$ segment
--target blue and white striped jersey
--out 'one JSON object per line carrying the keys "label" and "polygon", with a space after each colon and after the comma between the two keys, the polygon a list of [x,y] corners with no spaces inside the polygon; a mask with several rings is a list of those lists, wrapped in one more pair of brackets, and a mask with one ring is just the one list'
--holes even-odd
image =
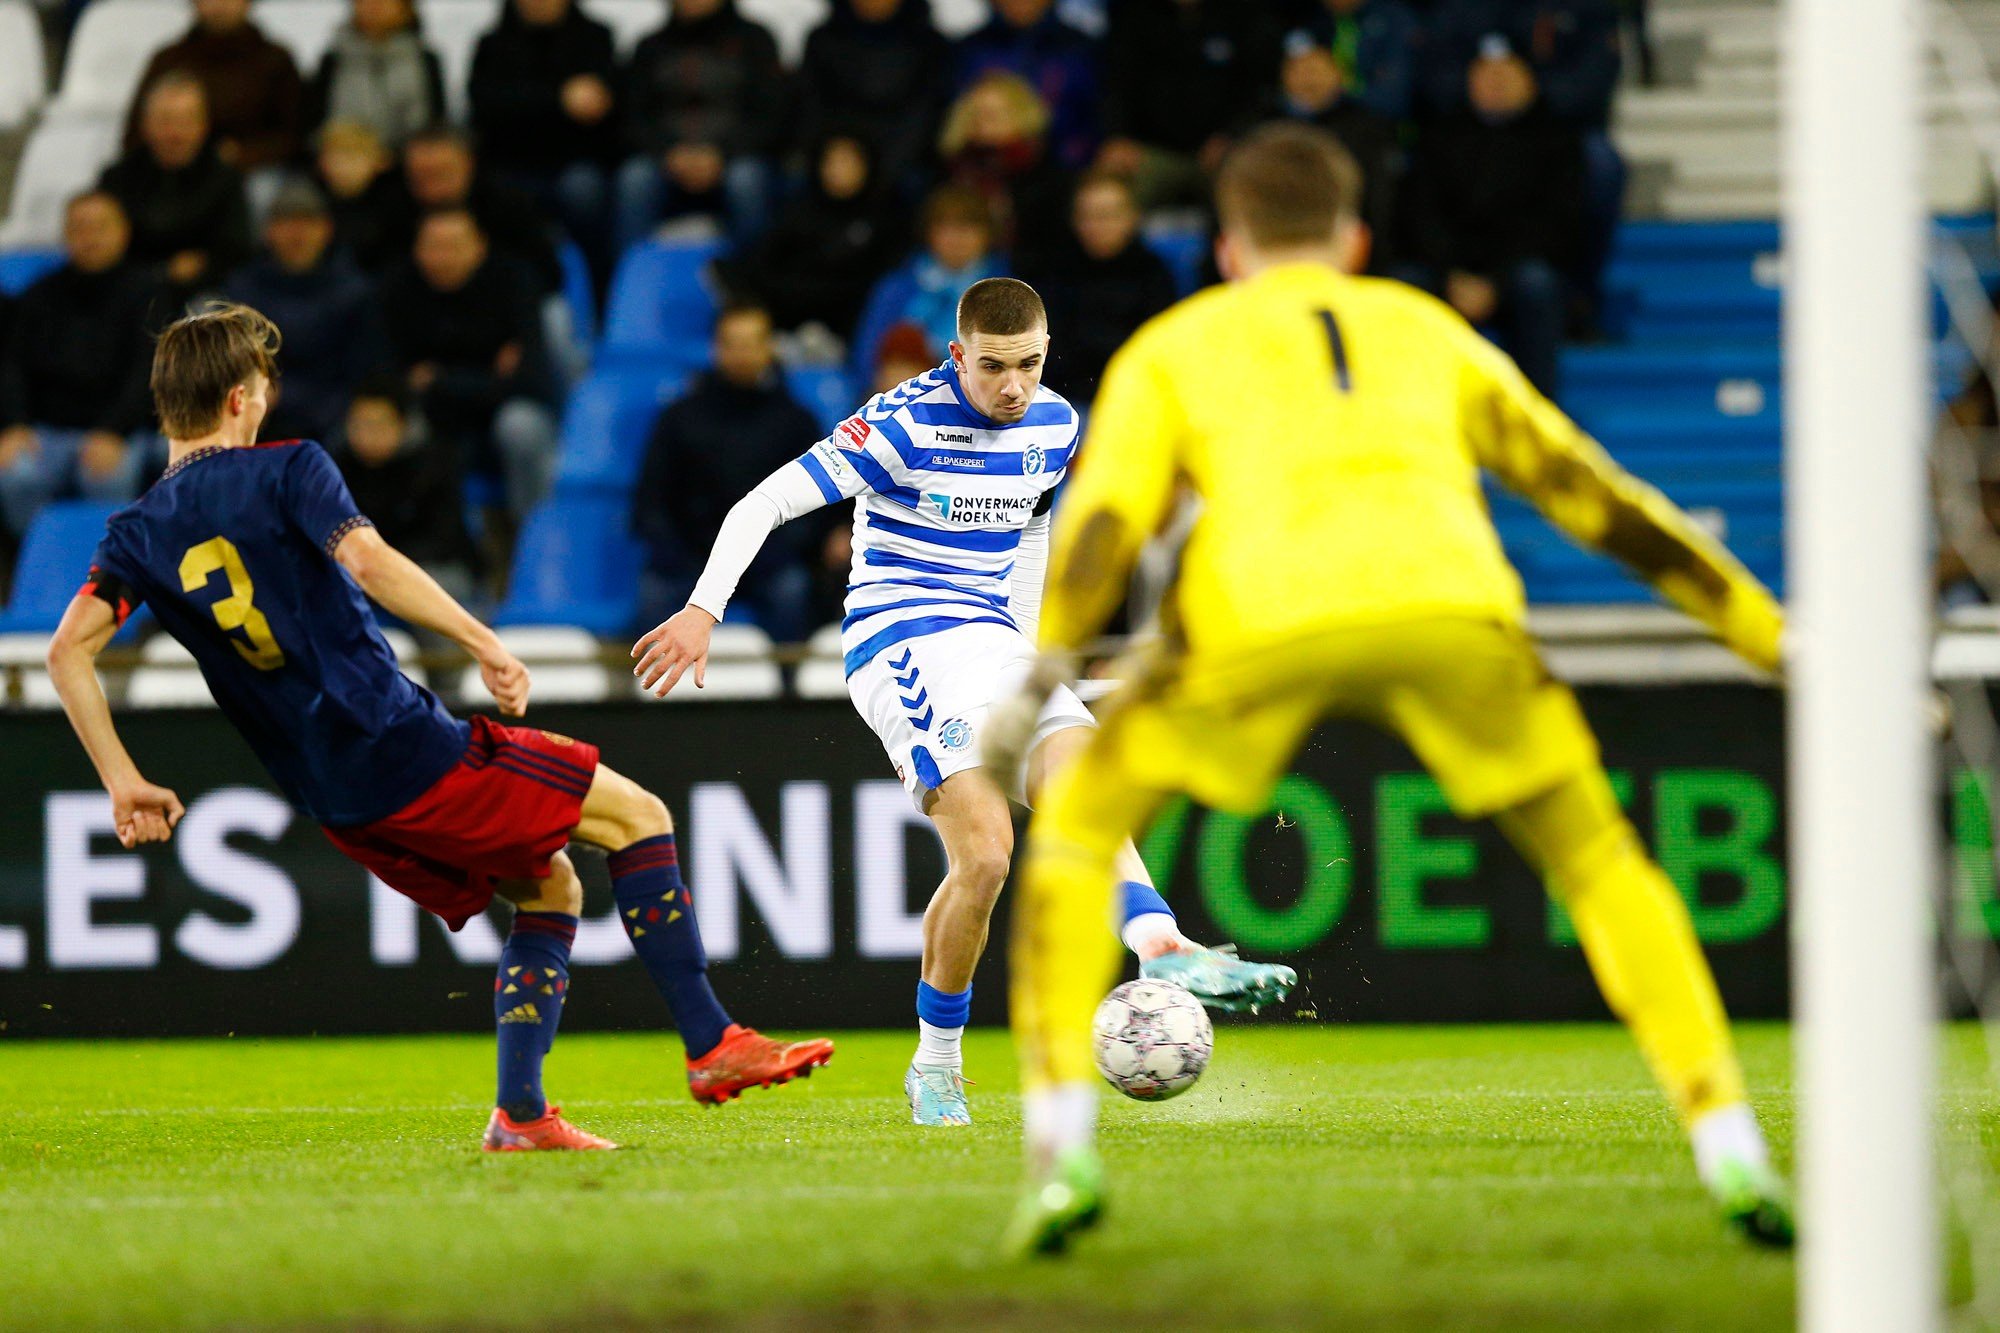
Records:
{"label": "blue and white striped jersey", "polygon": [[804,470],[827,502],[855,498],[854,559],[841,640],[848,674],[897,644],[970,622],[1017,623],[1009,608],[1017,555],[1030,523],[1051,509],[1078,442],[1079,414],[1062,396],[1043,386],[1022,421],[1002,426],[973,409],[950,361],[872,400],[791,465]]}

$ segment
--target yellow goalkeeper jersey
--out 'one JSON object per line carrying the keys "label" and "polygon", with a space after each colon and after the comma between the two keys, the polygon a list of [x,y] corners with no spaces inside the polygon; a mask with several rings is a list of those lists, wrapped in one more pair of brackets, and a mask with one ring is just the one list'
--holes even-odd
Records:
{"label": "yellow goalkeeper jersey", "polygon": [[1632,478],[1446,305],[1404,284],[1346,275],[1320,264],[1291,264],[1192,296],[1142,327],[1110,363],[1089,420],[1087,441],[1056,522],[1053,569],[1039,623],[1044,644],[1075,648],[1099,630],[1117,600],[1139,545],[1168,518],[1184,485],[1204,502],[1185,549],[1170,611],[1192,652],[1230,650],[1345,626],[1456,614],[1516,621],[1524,614],[1524,588],[1504,555],[1480,490],[1479,469],[1488,468],[1578,540],[1619,558],[1757,665],[1776,669],[1782,615],[1774,599],[1730,554],[1651,487]]}

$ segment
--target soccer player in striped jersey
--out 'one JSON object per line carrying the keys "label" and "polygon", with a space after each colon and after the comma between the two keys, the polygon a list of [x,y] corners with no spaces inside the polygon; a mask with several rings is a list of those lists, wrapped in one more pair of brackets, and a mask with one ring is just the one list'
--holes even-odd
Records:
{"label": "soccer player in striped jersey", "polygon": [[451,717],[430,692],[403,676],[367,601],[459,644],[476,660],[502,715],[521,717],[528,701],[530,673],[495,636],[373,529],[323,448],[311,441],[255,442],[268,402],[280,334],[266,317],[243,305],[220,305],[172,324],[158,341],[150,382],[170,451],[167,471],[146,495],[111,517],[88,578],[54,634],[47,661],[62,704],[109,792],[122,845],[167,841],[183,810],[173,791],[146,781],[120,739],[92,663],[141,602],[194,657],[215,700],[295,807],[317,821],[341,851],[457,930],[498,896],[515,909],[493,988],[499,1053],[497,1098],[482,1141],[485,1150],[608,1149],[617,1145],[572,1125],[543,1096],[542,1071],[569,992],[569,962],[583,891],[564,846],[573,838],[605,849],[621,922],[669,1008],[685,1043],[689,1091],[707,1105],[808,1073],[832,1056],[830,1041],[780,1042],[732,1023],[714,995],[665,804],[599,760],[596,746],[536,729]]}
{"label": "soccer player in striped jersey", "polygon": [[[925,913],[922,973],[917,994],[919,1046],[904,1080],[915,1124],[969,1125],[960,1040],[992,909],[1008,873],[1014,838],[1009,800],[1030,805],[1047,775],[1080,747],[1095,722],[1076,694],[1065,686],[1046,699],[1021,762],[1002,772],[982,768],[978,740],[988,707],[1020,688],[1032,657],[1051,512],[1078,442],[1076,409],[1041,382],[1049,341],[1044,305],[1031,286],[1009,278],[976,282],[962,295],[950,361],[874,398],[825,439],[757,486],[727,516],[687,607],[640,639],[633,649],[642,686],[662,696],[690,669],[701,685],[712,628],[770,532],[785,521],[843,500],[855,500],[854,561],[842,638],[850,696],[919,807],[932,819],[945,846],[949,871]],[[1297,980],[1290,968],[1248,962],[1186,940],[1128,840],[1118,853],[1124,942],[1141,958],[1144,975],[1174,980],[1217,1008],[1256,1008],[1280,999]]]}
{"label": "soccer player in striped jersey", "polygon": [[1031,687],[993,709],[987,755],[997,765],[1027,748],[1040,707],[1117,604],[1143,542],[1169,517],[1184,486],[1204,501],[1181,558],[1165,641],[1135,669],[1082,754],[1056,774],[1033,821],[1015,917],[1011,976],[1032,1174],[1010,1237],[1017,1249],[1054,1251],[1099,1215],[1091,1020],[1114,961],[1091,927],[1106,910],[1119,849],[1173,791],[1240,814],[1260,811],[1310,730],[1325,716],[1356,718],[1400,735],[1437,779],[1456,815],[1492,818],[1566,909],[1610,1009],[1625,1022],[1689,1134],[1699,1176],[1733,1224],[1759,1243],[1790,1244],[1790,1211],[1747,1097],[1725,1014],[1683,901],[1622,813],[1574,695],[1547,672],[1524,628],[1525,594],[1489,519],[1478,475],[1488,469],[1578,541],[1615,556],[1760,671],[1779,669],[1783,608],[1740,563],[1660,494],[1624,471],[1446,305],[1399,283],[1354,276],[1366,257],[1357,168],[1336,141],[1316,130],[1281,124],[1255,132],[1233,149],[1218,178],[1219,259],[1230,282],[1193,296],[1142,327],[1110,363],[1092,416],[1091,463],[1060,518]]}

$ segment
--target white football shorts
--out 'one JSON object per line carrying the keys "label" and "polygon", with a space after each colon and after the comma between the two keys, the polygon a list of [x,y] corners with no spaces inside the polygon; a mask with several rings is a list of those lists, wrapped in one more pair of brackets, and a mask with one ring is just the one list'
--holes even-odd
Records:
{"label": "white football shorts", "polygon": [[[882,652],[847,678],[848,691],[858,712],[878,736],[895,771],[921,810],[929,791],[954,774],[981,765],[980,738],[989,708],[1023,686],[1034,660],[1035,649],[1017,628],[990,623],[970,623],[906,641]],[[1096,726],[1093,716],[1073,690],[1064,685],[1056,690],[1043,710],[1029,751],[1052,734],[1074,726]],[[1013,801],[1025,804],[1025,771],[1002,776],[1001,785]]]}

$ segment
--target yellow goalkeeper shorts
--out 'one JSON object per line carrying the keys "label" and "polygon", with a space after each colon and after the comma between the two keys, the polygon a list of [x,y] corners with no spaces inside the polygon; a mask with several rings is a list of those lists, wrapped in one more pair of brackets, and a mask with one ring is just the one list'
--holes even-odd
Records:
{"label": "yellow goalkeeper shorts", "polygon": [[1597,765],[1598,748],[1571,690],[1549,675],[1526,632],[1514,624],[1464,617],[1434,618],[1342,628],[1237,653],[1201,652],[1159,662],[1142,673],[1109,704],[1103,742],[1118,745],[1121,769],[1133,780],[1155,790],[1182,791],[1215,808],[1252,815],[1265,808],[1272,790],[1313,728],[1324,718],[1345,717],[1369,722],[1401,736],[1437,780],[1456,814],[1471,819],[1513,807]]}

